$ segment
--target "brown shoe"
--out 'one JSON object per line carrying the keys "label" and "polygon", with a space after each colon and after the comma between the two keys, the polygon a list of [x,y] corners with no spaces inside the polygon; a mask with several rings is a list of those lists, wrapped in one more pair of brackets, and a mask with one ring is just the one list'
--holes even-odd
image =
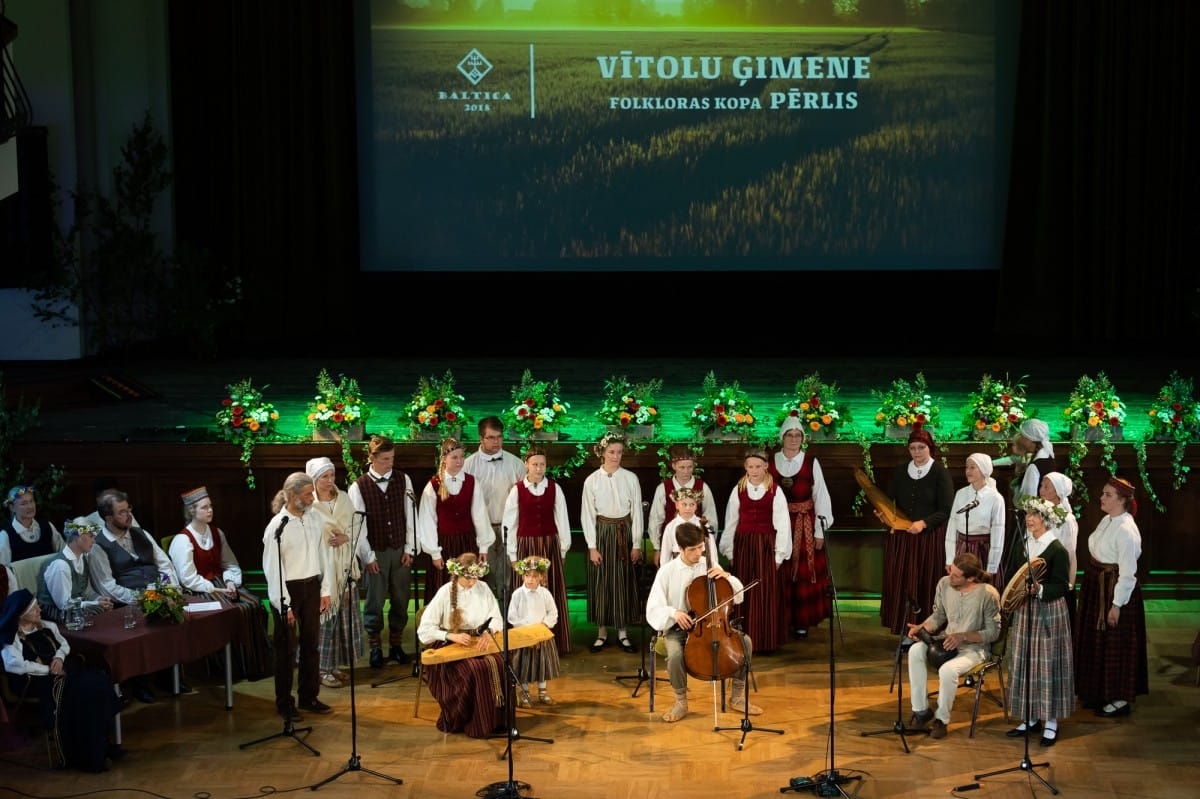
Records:
{"label": "brown shoe", "polygon": [[928,708],[923,711],[914,711],[910,719],[909,727],[916,730],[922,730],[934,719],[934,711]]}
{"label": "brown shoe", "polygon": [[938,719],[935,719],[929,736],[934,739],[941,739],[946,737],[947,733],[947,727],[945,723]]}

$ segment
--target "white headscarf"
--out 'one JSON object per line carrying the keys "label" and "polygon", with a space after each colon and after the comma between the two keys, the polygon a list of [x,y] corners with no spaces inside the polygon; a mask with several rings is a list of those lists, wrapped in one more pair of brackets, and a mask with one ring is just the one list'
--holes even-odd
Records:
{"label": "white headscarf", "polygon": [[967,460],[974,462],[981,473],[985,478],[986,483],[990,486],[996,488],[996,481],[991,476],[994,469],[992,458],[985,453],[976,452],[968,455]]}
{"label": "white headscarf", "polygon": [[318,457],[310,459],[306,462],[305,473],[315,482],[317,478],[326,472],[336,468],[329,457]]}
{"label": "white headscarf", "polygon": [[780,425],[778,437],[782,443],[785,433],[791,430],[799,430],[804,434],[804,428],[798,417],[788,415]]}
{"label": "white headscarf", "polygon": [[1068,515],[1073,515],[1073,510],[1069,501],[1069,498],[1073,491],[1073,481],[1064,474],[1057,472],[1051,472],[1043,476],[1050,480],[1059,499],[1059,506],[1065,509]]}
{"label": "white headscarf", "polygon": [[1053,446],[1049,439],[1050,433],[1048,423],[1039,419],[1026,419],[1019,427],[1020,434],[1031,441],[1039,444],[1040,448],[1035,457],[1044,453],[1046,457],[1054,457]]}

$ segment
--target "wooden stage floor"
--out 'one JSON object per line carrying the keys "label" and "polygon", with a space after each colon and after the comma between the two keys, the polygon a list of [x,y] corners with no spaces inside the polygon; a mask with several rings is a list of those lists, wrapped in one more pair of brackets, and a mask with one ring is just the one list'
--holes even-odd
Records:
{"label": "wooden stage floor", "polygon": [[[829,624],[756,663],[758,693],[752,699],[765,708],[739,750],[741,716],[722,713],[718,723],[735,729],[715,732],[709,683],[691,681],[692,715],[672,726],[657,719],[670,703],[669,685],[659,682],[655,714],[648,712],[648,683],[632,698],[633,682],[614,679],[638,672],[639,656],[610,647],[598,655],[586,651],[588,628],[572,607],[576,650],[563,659],[561,676],[549,684],[556,706],[516,712],[521,734],[554,739],[552,745],[519,737],[513,744],[511,779],[531,786],[520,795],[545,799],[662,799],[684,795],[730,799],[761,799],[778,795],[793,777],[818,775],[832,763],[840,775],[862,777],[843,786],[850,797],[899,799],[946,796],[981,772],[1016,769],[987,779],[968,799],[996,799],[1051,795],[1041,782],[1020,769],[1025,743],[1003,735],[1012,726],[997,707],[984,700],[975,738],[968,738],[972,694],[959,692],[948,737],[940,741],[908,735],[909,754],[891,728],[898,716],[897,694],[890,689],[896,640],[878,625],[876,603],[842,600],[833,626],[835,674],[831,735]],[[290,738],[277,738],[243,749],[238,745],[281,732],[270,680],[236,684],[233,712],[225,711],[221,680],[194,663],[186,673],[198,693],[149,705],[131,704],[124,714],[125,746],[131,753],[111,771],[98,775],[46,770],[43,746],[0,753],[0,796],[209,796],[218,799],[303,791],[340,771],[356,751],[362,767],[404,780],[395,787],[364,771],[350,771],[319,789],[326,797],[419,797],[423,799],[486,796],[485,787],[511,780],[504,740],[477,740],[436,731],[437,706],[426,690],[414,719],[415,680],[407,679],[372,689],[381,672],[357,669],[356,736],[353,740],[349,689],[321,691],[335,713],[304,718],[314,729],[304,739],[321,753],[316,757]],[[1200,692],[1190,654],[1200,603],[1151,601],[1149,615],[1151,688],[1128,718],[1102,719],[1082,709],[1062,723],[1058,745],[1044,750],[1031,740],[1030,761],[1050,766],[1033,770],[1068,797],[1192,799],[1200,782],[1195,742],[1200,724]],[[392,666],[382,674],[407,674],[409,669]],[[901,716],[909,716],[907,683]],[[778,736],[757,728],[782,729]]]}

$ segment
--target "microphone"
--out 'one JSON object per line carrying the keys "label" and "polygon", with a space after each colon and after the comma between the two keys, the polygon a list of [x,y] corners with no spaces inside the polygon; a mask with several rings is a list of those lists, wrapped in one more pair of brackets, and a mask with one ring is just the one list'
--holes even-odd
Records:
{"label": "microphone", "polygon": [[485,622],[475,629],[473,634],[477,637],[482,635],[486,631],[487,631],[493,618],[494,617],[489,617]]}
{"label": "microphone", "polygon": [[286,514],[280,521],[280,523],[275,533],[275,538],[277,542],[280,542],[282,534],[290,519]]}
{"label": "microphone", "polygon": [[958,514],[963,514],[977,507],[980,503],[979,499],[975,499],[965,505],[956,512]]}

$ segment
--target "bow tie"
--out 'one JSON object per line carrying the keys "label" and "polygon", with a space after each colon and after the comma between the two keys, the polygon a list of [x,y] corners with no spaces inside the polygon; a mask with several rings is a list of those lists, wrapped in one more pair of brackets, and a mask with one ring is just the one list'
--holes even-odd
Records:
{"label": "bow tie", "polygon": [[377,483],[382,483],[390,481],[391,477],[373,477],[374,481]]}
{"label": "bow tie", "polygon": [[499,462],[503,460],[503,456],[497,456],[489,458],[487,462],[491,463],[495,462]]}

